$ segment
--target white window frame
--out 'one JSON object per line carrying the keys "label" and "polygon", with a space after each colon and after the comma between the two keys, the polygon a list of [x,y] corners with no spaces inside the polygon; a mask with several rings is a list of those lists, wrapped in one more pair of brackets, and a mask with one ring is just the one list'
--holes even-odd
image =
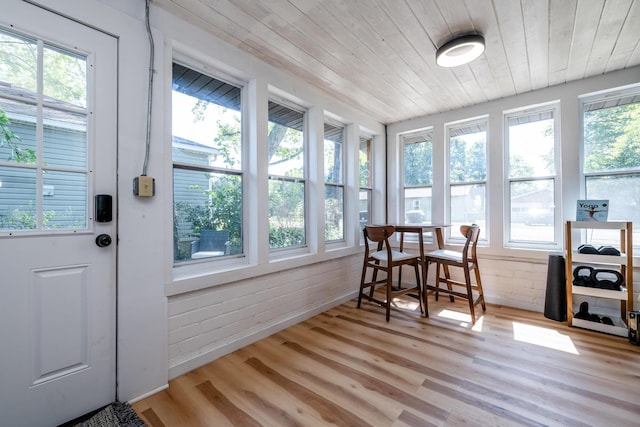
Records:
{"label": "white window frame", "polygon": [[[434,184],[434,173],[433,169],[434,143],[433,139],[434,133],[433,127],[428,127],[428,128],[406,133],[400,135],[399,154],[400,152],[400,173],[401,191],[399,209],[399,223],[406,224],[406,214],[405,210],[406,200],[406,193],[407,189],[430,189],[432,198],[433,200]],[[406,163],[405,154],[405,147],[410,144],[421,143],[421,141],[414,141],[416,142],[407,141],[412,138],[423,139],[431,143],[432,158],[431,163],[431,173],[432,177],[430,185],[423,185],[407,186],[405,180],[405,167]],[[432,219],[434,214],[432,205],[430,208],[429,215]]]}
{"label": "white window frame", "polygon": [[[503,111],[504,159],[504,188],[503,197],[504,209],[503,216],[504,220],[503,224],[504,248],[510,248],[536,249],[543,250],[559,250],[563,248],[562,234],[563,236],[562,206],[561,199],[562,195],[561,170],[561,128],[560,105],[559,100],[542,104],[533,105],[511,110]],[[527,177],[509,178],[510,159],[509,142],[509,119],[513,117],[533,115],[552,111],[554,123],[554,161],[555,173],[544,177]],[[524,241],[511,239],[511,183],[516,182],[538,181],[536,180],[553,180],[554,219],[553,242]]]}
{"label": "white window frame", "polygon": [[[310,115],[309,108],[296,102],[292,101],[277,94],[269,94],[268,102],[272,102],[303,114],[303,176],[294,178],[268,173],[268,164],[267,167],[267,180],[276,179],[291,182],[302,182],[304,185],[304,223],[305,243],[300,245],[280,248],[268,248],[270,260],[280,260],[303,254],[310,253],[311,243],[310,239],[315,239],[315,236],[311,236],[309,224],[310,206],[309,151],[310,153],[309,140],[309,125]],[[268,206],[269,194],[267,198],[267,204],[266,208],[268,213]],[[266,245],[269,246],[268,233],[267,238]],[[267,116],[267,125],[270,121]],[[266,157],[263,161],[269,161]]]}
{"label": "white window frame", "polygon": [[[484,245],[488,242],[490,218],[489,199],[489,145],[490,141],[489,130],[489,116],[483,116],[447,123],[445,125],[446,145],[446,159],[445,163],[446,185],[446,194],[445,198],[449,201],[446,206],[447,211],[446,216],[448,224],[452,224],[452,208],[451,206],[453,187],[475,185],[484,185],[485,189],[484,214],[485,225],[481,226],[482,234],[480,238]],[[483,180],[452,182],[450,166],[451,164],[451,129],[471,127],[474,126],[483,126],[485,130],[485,179]],[[458,243],[464,242],[464,237],[455,230],[450,229],[447,241]]]}
{"label": "white window frame", "polygon": [[[603,177],[621,175],[636,175],[640,178],[640,167],[632,169],[615,170],[596,172],[585,172],[584,155],[585,148],[584,131],[584,116],[586,106],[593,104],[601,103],[605,105],[603,109],[625,104],[626,103],[619,104],[621,99],[627,99],[634,104],[640,102],[640,85],[633,85],[629,87],[609,89],[605,91],[587,95],[580,97],[579,121],[580,145],[579,153],[580,165],[580,190],[581,198],[592,198],[587,193],[587,179],[591,177]],[[640,224],[634,221],[633,229],[633,234],[637,236],[640,232]],[[640,251],[640,239],[633,239],[633,247],[634,251]]]}
{"label": "white window frame", "polygon": [[[249,103],[248,99],[247,82],[235,77],[217,70],[211,72],[211,67],[191,57],[175,51],[174,55],[169,63],[168,68],[170,77],[169,82],[173,81],[171,70],[173,63],[177,63],[192,70],[234,86],[241,90],[241,160],[242,164],[241,168],[227,171],[223,169],[214,167],[207,168],[209,172],[220,173],[228,173],[241,176],[242,182],[242,199],[243,206],[242,217],[242,253],[235,256],[214,257],[197,260],[189,260],[178,263],[172,259],[172,267],[174,279],[182,280],[197,276],[213,274],[227,271],[234,268],[247,266],[248,261],[247,254],[248,238],[256,233],[250,232],[247,209],[248,205],[248,164],[247,159],[249,151],[248,147],[247,116]],[[171,154],[171,173],[177,165],[186,170],[192,169],[189,164],[174,162]],[[169,144],[169,152],[172,153],[173,128],[168,124]],[[173,180],[171,180],[171,209],[173,213]],[[168,98],[170,103],[172,91],[171,85],[168,90]],[[168,122],[171,123],[173,111],[167,117]],[[197,165],[197,170],[203,170],[202,165]],[[170,235],[174,237],[173,225]]]}
{"label": "white window frame", "polygon": [[[343,217],[342,232],[342,238],[334,240],[327,240],[325,235],[326,225],[325,221],[325,230],[323,230],[323,237],[326,245],[332,246],[338,244],[343,244],[346,240],[348,226],[347,215],[347,206],[346,201],[347,197],[346,176],[346,157],[347,135],[347,125],[338,121],[334,120],[329,117],[325,117],[323,125],[326,124],[342,129],[342,133],[340,174],[341,178],[340,182],[327,182],[323,167],[323,190],[328,187],[341,188],[342,190],[342,213]],[[324,152],[324,144],[326,140],[324,136],[324,125],[323,128],[323,154]],[[326,160],[323,155],[323,166]]]}

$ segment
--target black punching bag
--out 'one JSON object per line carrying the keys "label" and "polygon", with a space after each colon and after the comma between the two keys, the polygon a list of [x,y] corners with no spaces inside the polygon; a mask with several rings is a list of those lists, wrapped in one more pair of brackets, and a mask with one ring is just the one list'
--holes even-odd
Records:
{"label": "black punching bag", "polygon": [[563,255],[549,255],[547,278],[547,285],[545,297],[545,301],[544,316],[550,319],[562,322],[566,320],[567,315],[566,288],[565,260]]}

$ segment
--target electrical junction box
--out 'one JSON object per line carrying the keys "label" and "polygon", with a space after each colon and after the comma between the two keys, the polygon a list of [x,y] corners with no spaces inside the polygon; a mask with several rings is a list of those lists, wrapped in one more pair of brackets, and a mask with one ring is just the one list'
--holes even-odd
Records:
{"label": "electrical junction box", "polygon": [[133,192],[135,196],[142,197],[151,197],[155,195],[155,179],[148,176],[143,175],[134,178],[133,183]]}

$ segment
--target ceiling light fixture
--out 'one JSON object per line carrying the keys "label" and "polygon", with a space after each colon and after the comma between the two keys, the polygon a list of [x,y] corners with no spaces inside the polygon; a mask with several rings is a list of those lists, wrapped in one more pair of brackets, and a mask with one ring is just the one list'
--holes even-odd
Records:
{"label": "ceiling light fixture", "polygon": [[485,40],[481,35],[475,34],[467,34],[455,38],[447,42],[437,49],[436,56],[436,62],[439,66],[446,67],[454,67],[468,63],[480,56],[485,51]]}

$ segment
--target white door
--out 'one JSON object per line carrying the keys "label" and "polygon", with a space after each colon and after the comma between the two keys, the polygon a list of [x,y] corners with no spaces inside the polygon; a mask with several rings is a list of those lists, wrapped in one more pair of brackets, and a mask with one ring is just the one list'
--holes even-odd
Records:
{"label": "white door", "polygon": [[[5,0],[0,15],[0,426],[56,426],[114,401],[116,393],[116,146],[117,41],[113,37],[22,1]],[[95,195],[112,195],[111,210],[107,198],[100,199],[101,218],[96,218]]]}

